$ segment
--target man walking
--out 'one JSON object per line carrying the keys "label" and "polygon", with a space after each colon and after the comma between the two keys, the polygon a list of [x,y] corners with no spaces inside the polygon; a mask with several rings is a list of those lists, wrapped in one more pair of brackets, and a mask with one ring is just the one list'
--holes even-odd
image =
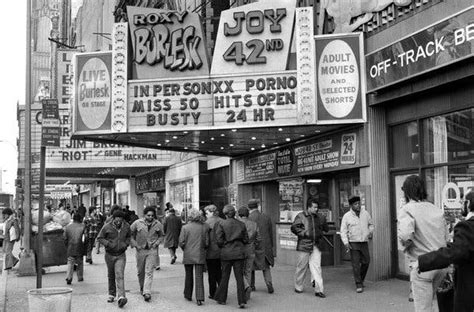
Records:
{"label": "man walking", "polygon": [[244,291],[243,270],[245,255],[245,246],[248,242],[248,236],[245,224],[235,219],[236,212],[234,206],[230,205],[226,205],[223,210],[226,217],[226,219],[217,223],[216,228],[216,236],[219,247],[221,247],[222,274],[222,278],[214,297],[215,300],[220,304],[226,304],[228,292],[228,286],[231,270],[233,268],[236,281],[238,302],[240,308],[245,308],[246,300]]}
{"label": "man walking", "polygon": [[109,292],[108,302],[113,302],[118,292],[118,306],[121,308],[128,302],[125,294],[124,273],[126,262],[126,250],[130,243],[131,237],[130,225],[124,221],[124,214],[120,209],[116,209],[113,213],[111,222],[105,224],[97,238],[101,244],[105,246],[105,258],[108,274],[108,294]]}
{"label": "man walking", "polygon": [[176,250],[178,246],[179,242],[179,237],[182,225],[181,219],[175,214],[175,209],[170,207],[169,211],[169,215],[165,218],[164,225],[164,230],[165,236],[164,243],[164,247],[169,249],[171,260],[171,264],[175,263],[177,258],[176,255]]}
{"label": "man walking", "polygon": [[92,257],[92,252],[99,230],[99,224],[101,221],[100,216],[97,215],[95,207],[89,207],[89,216],[84,218],[85,233],[86,239],[86,260],[89,264],[93,264]]}
{"label": "man walking", "polygon": [[74,267],[74,265],[77,265],[77,274],[79,282],[83,281],[83,258],[85,251],[83,241],[83,237],[85,233],[85,227],[82,221],[82,216],[77,213],[73,215],[73,223],[67,225],[63,234],[65,243],[67,247],[67,274],[66,281],[69,286],[72,282]]}
{"label": "man walking", "polygon": [[274,290],[272,283],[272,279],[270,267],[274,265],[273,244],[273,229],[271,219],[265,214],[261,213],[258,209],[258,200],[254,199],[250,199],[247,206],[250,211],[248,219],[257,223],[258,229],[261,239],[261,244],[255,251],[255,256],[254,267],[251,276],[251,289],[255,291],[255,270],[262,270],[263,272],[264,280],[267,287],[268,293],[272,294]]}
{"label": "man walking", "polygon": [[308,267],[310,268],[312,284],[315,289],[315,295],[321,298],[325,298],[324,290],[321,267],[321,255],[320,242],[323,237],[323,232],[329,231],[325,216],[318,214],[319,204],[315,199],[311,199],[308,203],[307,211],[303,211],[297,215],[291,227],[291,231],[298,237],[297,246],[297,260],[295,276],[295,293],[302,293],[304,280]]}
{"label": "man walking", "polygon": [[220,255],[220,249],[217,244],[215,228],[216,228],[216,224],[222,220],[219,216],[219,211],[215,205],[209,205],[205,207],[205,209],[207,218],[206,222],[209,226],[209,245],[206,256],[206,261],[208,273],[209,293],[209,297],[213,298],[221,279],[222,273]]}
{"label": "man walking", "polygon": [[352,196],[349,200],[349,204],[351,208],[342,218],[340,232],[341,239],[347,251],[350,251],[353,273],[356,286],[356,293],[363,293],[364,282],[370,263],[370,257],[368,245],[368,240],[372,238],[374,227],[370,214],[365,210],[361,210],[360,196]]}
{"label": "man walking", "polygon": [[245,247],[246,249],[246,258],[244,262],[244,282],[246,298],[247,302],[250,298],[251,294],[251,274],[255,257],[255,252],[256,246],[259,246],[261,240],[260,236],[256,222],[249,220],[249,212],[248,208],[244,206],[238,209],[239,220],[245,224],[249,240]]}
{"label": "man walking", "polygon": [[162,242],[164,235],[163,229],[161,223],[156,218],[156,212],[154,208],[149,206],[144,209],[144,218],[136,220],[131,226],[131,246],[136,248],[136,261],[140,291],[143,296],[145,301],[150,301],[151,297],[151,291],[152,287],[153,275],[155,269],[158,251],[158,245]]}

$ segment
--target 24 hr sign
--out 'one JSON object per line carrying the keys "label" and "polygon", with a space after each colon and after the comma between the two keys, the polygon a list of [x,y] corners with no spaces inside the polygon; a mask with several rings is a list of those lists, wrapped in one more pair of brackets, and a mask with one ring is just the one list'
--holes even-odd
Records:
{"label": "24 hr sign", "polygon": [[211,75],[231,73],[264,72],[285,70],[288,56],[295,9],[294,5],[289,7],[287,1],[278,0],[271,2],[271,8],[266,3],[258,2],[227,10],[222,12],[211,71]]}

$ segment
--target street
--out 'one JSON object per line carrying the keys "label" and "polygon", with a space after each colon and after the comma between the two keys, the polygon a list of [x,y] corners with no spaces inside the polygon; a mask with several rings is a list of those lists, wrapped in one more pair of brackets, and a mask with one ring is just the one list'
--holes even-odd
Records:
{"label": "street", "polygon": [[[294,268],[290,266],[277,264],[272,271],[275,289],[275,293],[271,295],[267,293],[261,272],[256,272],[256,289],[247,305],[247,310],[262,311],[308,311],[316,309],[323,311],[411,311],[414,305],[407,300],[408,282],[396,279],[387,280],[374,283],[366,281],[366,288],[363,294],[356,294],[352,279],[352,274],[350,265],[335,267],[323,267],[323,273],[327,298],[323,299],[314,296],[308,279],[306,285],[305,292],[301,294],[294,293],[293,280]],[[153,310],[168,311],[231,311],[238,308],[235,286],[235,282],[231,276],[227,305],[223,306],[208,298],[207,285],[207,274],[205,274],[206,301],[203,306],[197,306],[195,301],[191,302],[184,299],[182,294],[184,283],[184,268],[181,263],[182,253],[178,253],[178,262],[174,265],[170,265],[170,258],[166,250],[160,247],[161,261],[161,270],[155,272],[153,286],[152,298],[151,302],[145,302],[139,292],[135,263],[135,252],[129,249],[127,253],[127,262],[125,274],[125,283],[128,301],[123,310],[128,311],[149,311]],[[43,287],[69,287],[73,288],[72,311],[119,311],[116,301],[112,303],[107,303],[107,275],[103,249],[99,255],[93,254],[94,261],[92,265],[85,263],[84,282],[77,282],[76,274],[71,285],[66,285],[65,276],[66,266],[51,267],[46,269],[47,273],[43,277]],[[7,311],[28,311],[28,299],[27,290],[36,288],[36,276],[22,277],[17,277],[15,270],[8,273],[7,278]]]}

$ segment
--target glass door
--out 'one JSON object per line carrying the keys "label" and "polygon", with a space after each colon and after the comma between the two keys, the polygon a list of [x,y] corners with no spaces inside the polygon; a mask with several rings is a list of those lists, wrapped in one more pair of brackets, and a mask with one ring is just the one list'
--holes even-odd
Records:
{"label": "glass door", "polygon": [[411,175],[418,175],[418,171],[410,172],[409,173],[405,172],[400,174],[393,174],[393,184],[392,194],[395,196],[392,196],[392,206],[396,212],[394,223],[391,227],[394,229],[397,249],[398,274],[409,275],[409,271],[408,262],[407,258],[403,252],[403,247],[399,241],[397,237],[397,222],[400,210],[402,206],[406,203],[403,191],[402,190],[402,186],[406,178]]}

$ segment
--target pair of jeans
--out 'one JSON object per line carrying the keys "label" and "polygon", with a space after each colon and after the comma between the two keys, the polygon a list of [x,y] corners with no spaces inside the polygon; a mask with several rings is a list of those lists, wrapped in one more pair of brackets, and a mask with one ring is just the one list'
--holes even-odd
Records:
{"label": "pair of jeans", "polygon": [[315,293],[324,292],[324,288],[322,275],[321,264],[321,252],[317,246],[313,246],[313,250],[311,253],[307,252],[297,251],[297,259],[295,277],[295,289],[299,291],[303,291],[304,287],[304,281],[307,270],[310,269],[311,276],[311,280],[315,285]]}
{"label": "pair of jeans", "polygon": [[445,276],[447,271],[447,269],[434,270],[422,273],[418,273],[418,269],[413,269],[410,273],[410,281],[412,286],[415,309],[415,311],[420,312],[437,312],[439,311],[436,292],[437,288],[441,283]]}
{"label": "pair of jeans", "polygon": [[77,264],[77,274],[78,280],[83,280],[83,256],[69,256],[67,259],[67,280],[72,280],[73,276],[74,266],[74,264]]}
{"label": "pair of jeans", "polygon": [[[189,300],[192,300],[193,287],[195,282],[195,295],[197,301],[204,301],[204,285],[203,278],[204,264],[185,264],[185,278],[184,297]],[[193,283],[193,267],[194,269],[195,277]]]}
{"label": "pair of jeans", "polygon": [[216,292],[216,290],[220,283],[220,281],[222,277],[222,273],[221,260],[219,259],[206,259],[207,268],[208,272],[209,294],[211,298],[213,298]]}
{"label": "pair of jeans", "polygon": [[141,249],[136,251],[136,258],[137,272],[140,290],[143,294],[151,294],[152,284],[154,271],[156,267],[157,251],[156,249]]}
{"label": "pair of jeans", "polygon": [[16,241],[10,241],[4,240],[3,243],[3,247],[5,266],[6,269],[10,269],[14,267],[15,265],[19,260],[19,259],[14,256],[13,253],[13,249],[15,242]]}
{"label": "pair of jeans", "polygon": [[351,250],[350,248],[351,260],[352,266],[355,283],[357,287],[362,287],[369,267],[370,261],[370,257],[369,250],[367,242],[350,242]]}
{"label": "pair of jeans", "polygon": [[[267,286],[267,288],[272,287],[272,277],[270,267],[267,268],[262,270],[263,275],[265,283]],[[251,287],[255,288],[255,270],[252,270],[251,273],[250,283]],[[252,266],[253,268],[253,264],[252,262]],[[255,257],[254,258],[255,260]]]}
{"label": "pair of jeans", "polygon": [[244,287],[243,274],[244,259],[237,260],[222,260],[222,276],[221,281],[214,297],[215,300],[219,302],[226,302],[228,293],[228,285],[232,268],[233,268],[237,286],[237,290],[238,304],[246,304],[245,291]]}
{"label": "pair of jeans", "polygon": [[107,268],[108,276],[108,288],[109,296],[116,296],[118,290],[118,298],[124,297],[125,298],[124,273],[126,262],[126,256],[125,252],[120,255],[116,256],[110,254],[106,252],[105,255],[105,260]]}
{"label": "pair of jeans", "polygon": [[[252,273],[253,265],[255,258],[255,253],[251,253],[247,255],[247,257],[244,262],[244,289],[246,289],[252,285]],[[255,283],[255,276],[254,278],[253,287]],[[271,274],[270,276],[270,282],[271,280]],[[265,279],[265,275],[264,273],[264,277]]]}

